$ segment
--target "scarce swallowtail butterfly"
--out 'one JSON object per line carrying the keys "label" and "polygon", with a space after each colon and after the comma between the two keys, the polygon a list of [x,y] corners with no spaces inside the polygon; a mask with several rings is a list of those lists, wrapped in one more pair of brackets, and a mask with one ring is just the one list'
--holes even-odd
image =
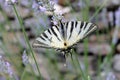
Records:
{"label": "scarce swallowtail butterfly", "polygon": [[73,46],[79,42],[81,40],[91,33],[97,29],[97,26],[95,24],[86,22],[78,21],[71,21],[63,23],[60,21],[61,22],[57,25],[52,26],[52,27],[47,30],[46,30],[38,37],[37,37],[33,43],[33,47],[37,47],[50,48],[54,48],[60,51],[65,53],[70,52],[71,48],[72,50],[72,46]]}

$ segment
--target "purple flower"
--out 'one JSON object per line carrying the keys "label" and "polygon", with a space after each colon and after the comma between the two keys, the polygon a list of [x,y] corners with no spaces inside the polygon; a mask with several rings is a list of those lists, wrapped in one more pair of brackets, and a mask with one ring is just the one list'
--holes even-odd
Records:
{"label": "purple flower", "polygon": [[18,0],[5,0],[6,4],[11,5],[12,5],[18,2]]}
{"label": "purple flower", "polygon": [[114,32],[112,42],[114,44],[116,44],[118,40],[118,34],[120,26],[120,6],[119,8],[115,13],[116,20],[115,21],[116,26]]}
{"label": "purple flower", "polygon": [[58,21],[62,20],[63,18],[62,14],[54,14],[52,18],[52,23],[53,21],[54,25],[58,24]]}
{"label": "purple flower", "polygon": [[33,0],[32,8],[36,11],[39,9],[39,5],[34,1]]}
{"label": "purple flower", "polygon": [[106,80],[117,80],[117,79],[114,73],[113,72],[109,72],[106,76]]}
{"label": "purple flower", "polygon": [[45,12],[47,9],[44,7],[39,6],[39,10],[42,12]]}
{"label": "purple flower", "polygon": [[26,65],[29,63],[29,58],[27,54],[26,55],[26,50],[24,50],[22,57],[23,64]]}
{"label": "purple flower", "polygon": [[49,11],[54,11],[54,6],[55,2],[54,1],[46,0],[37,0],[35,1],[37,2],[33,1],[33,8],[38,10],[42,12]]}
{"label": "purple flower", "polygon": [[7,69],[7,73],[8,73],[10,77],[13,77],[13,72],[11,68],[11,66],[9,62],[4,63],[6,64]]}
{"label": "purple flower", "polygon": [[116,22],[115,20],[116,26],[120,27],[120,6],[117,11],[115,12]]}
{"label": "purple flower", "polygon": [[3,73],[8,74],[10,77],[11,79],[13,76],[13,71],[9,62],[5,61],[2,57],[1,55],[0,57],[0,72]]}

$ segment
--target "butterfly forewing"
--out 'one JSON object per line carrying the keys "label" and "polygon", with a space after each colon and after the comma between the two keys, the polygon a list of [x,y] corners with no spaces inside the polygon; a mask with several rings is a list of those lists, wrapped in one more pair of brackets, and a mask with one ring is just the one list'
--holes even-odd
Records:
{"label": "butterfly forewing", "polygon": [[63,43],[64,43],[63,39],[59,31],[59,27],[57,26],[52,26],[54,27],[50,28],[44,32],[38,37],[36,39],[33,43],[33,47],[39,47],[52,48],[58,48],[59,49],[64,47]]}
{"label": "butterfly forewing", "polygon": [[64,23],[60,22],[60,24],[52,27],[53,28],[50,28],[44,32],[37,38],[33,44],[33,47],[44,47],[49,48],[64,49],[68,49],[66,48],[70,47],[78,42],[82,39],[84,38],[92,32],[96,30],[97,28],[97,26],[95,24],[86,22],[78,21],[72,21]]}

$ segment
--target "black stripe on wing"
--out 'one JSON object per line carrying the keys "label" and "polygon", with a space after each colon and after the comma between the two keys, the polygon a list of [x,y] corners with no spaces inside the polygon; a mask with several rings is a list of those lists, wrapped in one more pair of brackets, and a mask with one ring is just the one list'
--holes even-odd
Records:
{"label": "black stripe on wing", "polygon": [[96,25],[92,23],[86,23],[86,24],[82,31],[81,32],[85,33],[82,35],[83,37],[84,38],[93,32],[98,28],[97,25]]}
{"label": "black stripe on wing", "polygon": [[65,24],[60,21],[59,26],[59,31],[63,39],[67,38],[66,37],[66,29]]}
{"label": "black stripe on wing", "polygon": [[80,22],[82,23],[77,25],[80,25],[78,35],[80,34],[82,27],[86,24],[84,22]]}
{"label": "black stripe on wing", "polygon": [[60,36],[57,35],[61,34],[59,32],[59,28],[56,26],[54,26],[45,31],[38,37],[36,39],[33,43],[33,47],[49,47],[47,48],[52,47],[54,46],[51,46],[52,40],[53,37],[57,37],[55,38],[59,40],[57,41],[61,41],[61,40]]}
{"label": "black stripe on wing", "polygon": [[[58,37],[57,32],[55,32],[54,28],[56,28],[58,31],[57,26],[55,26],[51,28],[52,33],[57,37],[58,40],[61,41],[60,38]],[[58,32],[59,32],[59,31]]]}
{"label": "black stripe on wing", "polygon": [[38,47],[47,48],[53,48],[47,44],[44,43],[37,40],[35,40],[32,45],[33,48],[40,48]]}
{"label": "black stripe on wing", "polygon": [[73,31],[74,26],[74,22],[72,21],[71,20],[71,25],[70,34],[68,39],[70,39]]}
{"label": "black stripe on wing", "polygon": [[48,29],[48,33],[51,34],[50,29]]}
{"label": "black stripe on wing", "polygon": [[75,29],[77,27],[78,23],[78,21],[75,21]]}
{"label": "black stripe on wing", "polygon": [[84,22],[85,25],[83,29],[85,30],[88,24],[89,23]]}
{"label": "black stripe on wing", "polygon": [[82,38],[84,38],[93,32],[98,28],[97,25],[96,25],[92,23],[89,28],[84,35],[84,37]]}
{"label": "black stripe on wing", "polygon": [[45,38],[48,38],[47,34],[44,32],[43,35]]}
{"label": "black stripe on wing", "polygon": [[42,36],[39,36],[39,38],[40,38],[45,41],[47,40]]}

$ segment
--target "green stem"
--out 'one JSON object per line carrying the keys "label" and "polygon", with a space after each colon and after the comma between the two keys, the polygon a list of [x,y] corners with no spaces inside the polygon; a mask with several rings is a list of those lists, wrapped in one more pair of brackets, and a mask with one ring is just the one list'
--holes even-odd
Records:
{"label": "green stem", "polygon": [[84,53],[84,57],[85,69],[86,75],[88,75],[88,66],[89,68],[88,61],[88,39],[85,39],[84,42],[84,50],[85,48]]}
{"label": "green stem", "polygon": [[90,76],[88,76],[88,80],[91,80]]}
{"label": "green stem", "polygon": [[112,65],[112,61],[111,60],[113,56],[112,56],[114,52],[115,46],[114,44],[111,44],[111,51],[107,56],[107,61],[111,62],[108,64],[111,65]]}
{"label": "green stem", "polygon": [[100,67],[101,63],[101,55],[98,54],[98,63],[97,67],[98,65],[97,71],[98,75],[100,75],[101,69]]}
{"label": "green stem", "polygon": [[76,63],[76,64],[79,68],[79,70],[81,74],[82,75],[84,80],[87,80],[87,78],[86,78],[84,73],[82,69],[77,56],[74,50],[72,50],[72,54],[73,53],[75,57],[74,60]]}
{"label": "green stem", "polygon": [[96,12],[94,14],[89,20],[91,20],[95,17],[96,17],[99,12],[104,6],[105,4],[108,0],[105,0],[99,8],[97,8]]}
{"label": "green stem", "polygon": [[[51,60],[50,53],[53,53],[55,56],[55,51],[54,50],[50,51],[49,52],[47,48],[45,55],[46,53],[46,57],[49,59],[48,64],[48,65],[52,67],[57,71],[53,73],[59,76],[57,77],[61,80],[65,80],[64,79],[63,75],[60,74],[59,69],[57,64],[57,60],[55,58],[53,62],[52,58]],[[51,75],[51,72],[48,74]],[[49,79],[52,80],[52,79],[53,78]]]}
{"label": "green stem", "polygon": [[[102,63],[101,64],[101,60],[102,56],[101,58],[101,52],[98,52],[98,61],[97,68],[98,66],[97,71],[99,77],[100,75],[101,67],[100,67]],[[97,31],[99,30],[96,31],[98,44],[102,44],[101,43],[99,39],[99,37],[100,33]]]}
{"label": "green stem", "polygon": [[[2,14],[5,18],[6,23],[9,25],[13,33],[17,40],[19,45],[18,45],[21,50],[22,48],[22,47],[17,36],[12,28],[11,23],[8,19],[7,15],[4,10],[3,10],[1,6],[0,5],[0,10]],[[8,33],[5,28],[4,32],[8,34]]]}
{"label": "green stem", "polygon": [[87,0],[81,0],[86,3],[86,7],[82,8],[81,10],[83,18],[83,21],[88,21],[89,15],[89,1]]}
{"label": "green stem", "polygon": [[21,80],[23,80],[26,70],[24,68],[24,70],[21,76]]}
{"label": "green stem", "polygon": [[74,67],[74,68],[78,74],[79,74],[76,66],[73,58],[72,53],[69,54],[71,54],[71,58],[72,64]]}
{"label": "green stem", "polygon": [[[18,65],[15,63],[13,59],[10,55],[11,54],[13,54],[9,52],[7,48],[7,44],[3,41],[3,44],[4,45],[0,46],[5,53],[5,54],[12,62],[19,71],[20,72]],[[4,34],[10,34],[6,31],[7,30],[2,27],[6,25],[0,24],[0,31],[2,35],[3,38]],[[11,26],[9,21],[4,11],[0,5],[0,10],[2,14],[5,18],[6,23]],[[17,36],[16,39],[18,40]],[[12,33],[16,34],[14,32]],[[8,37],[7,39],[9,40]],[[15,36],[16,36],[17,35],[15,35]],[[19,42],[19,44],[20,44],[20,43]],[[19,45],[18,44],[18,46],[19,46]],[[21,47],[20,48],[21,50]]]}
{"label": "green stem", "polygon": [[16,15],[20,24],[20,26],[22,29],[24,36],[26,42],[31,52],[31,53],[36,65],[40,78],[40,80],[42,80],[42,77],[39,69],[38,64],[36,60],[31,46],[30,45],[29,41],[27,37],[27,35],[25,31],[23,23],[21,17],[19,16],[16,8],[14,4],[13,7],[13,8]]}
{"label": "green stem", "polygon": [[[11,56],[12,53],[8,51],[7,45],[4,41],[3,39],[2,43],[3,42],[1,46],[0,44],[0,48],[4,51],[5,55],[6,57],[7,55],[7,59],[8,57],[10,61],[11,59],[11,61],[15,67],[16,67],[19,72],[21,72],[19,65],[16,64],[15,60],[13,60],[13,55],[16,56],[14,54]],[[3,29],[0,28],[0,32],[2,32],[1,35],[2,33],[2,38],[4,36],[3,32],[2,31]],[[8,32],[5,30],[4,30],[4,33]],[[0,26],[1,28],[1,24]]]}

